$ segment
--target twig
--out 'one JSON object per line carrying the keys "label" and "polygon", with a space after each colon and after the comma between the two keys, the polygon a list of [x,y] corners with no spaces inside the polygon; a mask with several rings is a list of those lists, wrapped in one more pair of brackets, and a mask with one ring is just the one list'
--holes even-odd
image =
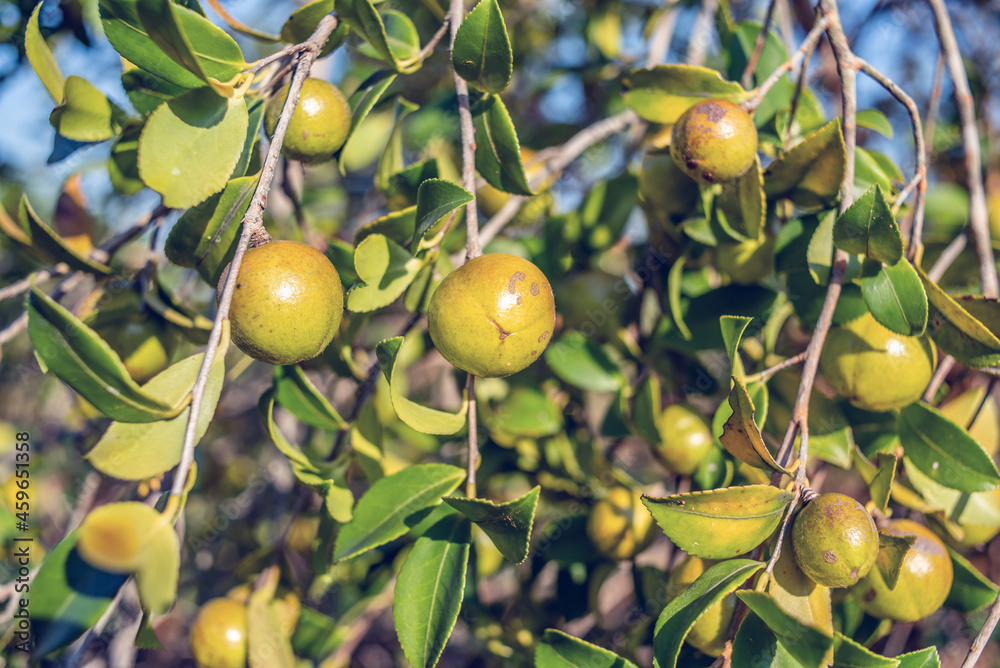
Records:
{"label": "twig", "polygon": [[976,123],[974,102],[951,21],[943,0],[927,0],[935,16],[935,27],[946,59],[953,85],[955,101],[958,109],[965,153],[965,162],[968,175],[968,186],[970,201],[970,226],[979,263],[979,270],[983,296],[989,299],[997,299],[1000,294],[1000,288],[991,244],[981,162],[979,135]]}
{"label": "twig", "polygon": [[286,47],[275,53],[255,61],[252,66],[243,71],[247,73],[255,74],[267,66],[274,62],[282,59],[299,52],[304,48],[301,44],[294,44]]}
{"label": "twig", "polygon": [[0,289],[0,302],[17,296],[29,290],[33,283],[45,281],[56,276],[62,276],[69,272],[69,267],[64,263],[60,263],[52,267],[35,272],[20,280],[10,284]]}
{"label": "twig", "polygon": [[[24,312],[4,329],[0,331],[0,346],[4,345],[21,333],[28,326],[28,313]],[[69,275],[60,282],[52,293],[52,298],[57,300],[76,286],[85,276],[83,272],[78,271]]]}
{"label": "twig", "polygon": [[[475,156],[475,134],[470,107],[468,84],[453,68],[452,73],[457,96],[462,144],[462,177],[463,187],[473,196],[466,206],[466,215],[467,235],[466,254],[468,260],[482,254],[480,242],[476,197]],[[451,50],[453,53],[458,28],[462,22],[465,14],[462,0],[451,0],[449,11],[449,23],[451,31]]]}
{"label": "twig", "polygon": [[646,67],[652,67],[665,61],[679,14],[676,10],[677,0],[669,0],[663,9],[651,33],[646,63]]}
{"label": "twig", "polygon": [[928,159],[930,153],[933,149],[934,131],[943,85],[943,77],[945,66],[945,59],[943,53],[939,53],[933,84],[928,103],[928,109],[925,115],[925,142],[928,152]]}
{"label": "twig", "polygon": [[967,244],[967,235],[963,232],[954,238],[943,251],[928,273],[928,277],[936,283],[939,282],[947,270],[959,256]]}
{"label": "twig", "polygon": [[348,636],[333,654],[322,662],[321,668],[339,668],[346,667],[350,662],[355,651],[368,633],[375,621],[392,606],[394,598],[394,589],[397,577],[393,576],[386,584],[382,592],[370,600],[368,607],[352,624]]}
{"label": "twig", "polygon": [[280,155],[280,149],[303,84],[313,63],[329,36],[339,23],[335,15],[331,14],[323,18],[310,38],[302,44],[302,53],[289,87],[289,91],[263,165],[260,179],[243,221],[243,228],[219,302],[208,344],[192,393],[190,411],[185,433],[181,459],[176,471],[171,493],[180,498],[193,461],[197,427],[209,377],[220,343],[223,323],[228,317],[229,309],[242,261],[252,237],[263,232],[262,215]]}
{"label": "twig", "polygon": [[741,78],[741,84],[744,89],[749,89],[752,81],[754,71],[768,36],[771,22],[777,0],[770,0],[762,27],[756,39],[753,51],[746,65]]}
{"label": "twig", "polygon": [[713,22],[713,18],[718,8],[718,0],[701,0],[701,6],[692,29],[688,50],[685,61],[689,65],[702,65],[705,60]]}
{"label": "twig", "polygon": [[993,401],[992,395],[998,381],[998,377],[994,376],[990,378],[985,394],[982,399],[978,404],[976,410],[965,426],[966,430],[970,430],[977,420],[988,401]]}
{"label": "twig", "polygon": [[929,403],[933,398],[949,373],[956,363],[955,359],[949,355],[945,355],[940,361],[922,397],[923,401]]}
{"label": "twig", "polygon": [[[790,521],[795,512],[795,509],[802,495],[802,487],[797,485],[793,496],[787,508],[780,531],[778,533],[774,548],[765,570],[766,574],[771,577],[777,561],[780,556],[783,545],[783,541]],[[799,467],[804,469],[804,462]]]}
{"label": "twig", "polygon": [[768,76],[757,88],[753,96],[741,105],[748,113],[754,112],[771,88],[783,77],[800,63],[809,54],[814,50],[821,36],[830,24],[830,18],[825,15],[820,17],[801,44],[798,50],[784,63]]}
{"label": "twig", "polygon": [[997,624],[1000,619],[1000,596],[998,596],[991,608],[986,620],[973,642],[963,663],[961,668],[975,668],[979,658],[988,643]]}
{"label": "twig", "polygon": [[746,382],[765,381],[771,376],[785,369],[796,365],[804,361],[807,356],[807,352],[802,352],[760,372],[746,377]]}
{"label": "twig", "polygon": [[422,62],[432,54],[438,44],[447,32],[450,25],[450,18],[446,17],[444,21],[438,30],[427,43],[418,55],[419,60]]}
{"label": "twig", "polygon": [[800,66],[798,75],[796,79],[796,85],[790,105],[790,109],[788,127],[783,142],[783,151],[787,151],[790,147],[796,113],[801,97],[802,91],[805,85],[805,81],[812,56],[815,51],[810,51],[804,58]]}

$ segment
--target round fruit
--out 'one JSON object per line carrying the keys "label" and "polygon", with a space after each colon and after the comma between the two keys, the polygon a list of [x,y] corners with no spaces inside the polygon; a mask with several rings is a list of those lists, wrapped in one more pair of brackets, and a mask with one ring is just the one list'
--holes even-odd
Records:
{"label": "round fruit", "polygon": [[652,517],[641,501],[641,494],[624,487],[615,487],[610,489],[607,495],[595,503],[587,522],[587,532],[592,542],[601,554],[616,561],[632,558],[651,544],[656,535]]}
{"label": "round fruit", "polygon": [[757,152],[758,141],[756,128],[750,115],[738,105],[726,100],[711,99],[696,104],[683,113],[672,129],[670,153],[677,166],[689,176],[697,181],[708,184],[733,181],[747,171],[753,163]]}
{"label": "round fruit", "polygon": [[820,367],[824,376],[838,393],[855,406],[870,411],[887,411],[905,406],[919,399],[930,380],[936,363],[936,351],[927,336],[908,337],[895,334],[878,323],[869,312],[862,316],[839,327],[831,327],[821,355]]}
{"label": "round fruit", "polygon": [[[717,657],[722,654],[737,603],[735,595],[729,594],[717,603],[708,608],[697,620],[689,632],[684,641],[696,649],[712,657]],[[672,572],[667,583],[666,592],[667,604],[684,591],[711,566],[717,562],[688,555]]]}
{"label": "round fruit", "polygon": [[872,518],[862,505],[854,499],[843,494],[830,493],[820,495],[804,506],[794,521],[792,532],[792,548],[799,568],[813,581],[823,586],[834,588],[852,586],[871,571],[877,557],[879,542],[877,529]]}
{"label": "round fruit", "polygon": [[684,215],[693,209],[699,198],[699,191],[696,184],[677,166],[668,150],[647,151],[638,174],[639,194],[643,201],[654,209],[655,213],[665,217]]}
{"label": "round fruit", "polygon": [[716,249],[716,265],[721,272],[729,276],[732,282],[745,285],[757,283],[769,276],[774,270],[775,242],[773,237],[766,235],[761,240],[750,240],[738,243],[722,243]]}
{"label": "round fruit", "polygon": [[873,569],[854,589],[857,601],[867,613],[879,618],[889,619],[901,622],[913,622],[928,616],[939,608],[948,596],[953,580],[953,566],[947,550],[941,540],[927,528],[910,520],[894,520],[882,531],[889,535],[901,537],[914,536],[916,540],[907,552],[902,562],[899,577],[894,589],[889,589],[878,569]]}
{"label": "round fruit", "polygon": [[609,337],[615,336],[620,329],[634,318],[638,309],[638,300],[623,278],[600,271],[588,271],[578,274],[559,284],[555,290],[555,300],[558,311],[561,315],[566,329],[580,330],[586,337],[601,333]]}
{"label": "round fruit", "polygon": [[167,367],[177,341],[173,333],[149,319],[138,317],[134,317],[98,330],[98,334],[118,353],[131,377],[138,383],[144,383]]}
{"label": "round fruit", "polygon": [[217,598],[206,602],[201,608],[194,622],[191,632],[191,647],[196,663],[202,668],[244,668],[247,660],[247,608],[243,603],[227,598]]}
{"label": "round fruit", "polygon": [[441,354],[455,367],[481,377],[502,377],[518,372],[533,363],[547,346],[555,324],[554,298],[550,284],[542,272],[528,260],[510,254],[490,253],[470,260],[447,276],[435,291],[428,308],[428,325],[431,338]]}
{"label": "round fruit", "polygon": [[709,428],[699,414],[691,408],[682,404],[673,404],[663,410],[657,423],[661,441],[653,450],[655,455],[669,470],[681,475],[692,475],[713,447],[714,439]]}
{"label": "round fruit", "polygon": [[[273,364],[287,365],[316,357],[325,349],[339,328],[343,314],[343,291],[338,272],[324,254],[305,244],[293,241],[272,241],[247,252],[241,265],[230,308],[231,334],[233,342],[250,357]],[[220,295],[228,274],[228,268],[220,282]]]}
{"label": "round fruit", "polygon": [[[338,88],[323,80],[307,77],[302,87],[299,101],[294,110],[282,146],[282,153],[288,158],[305,163],[316,163],[329,160],[344,145],[350,129],[351,111],[347,100]],[[269,137],[273,135],[289,90],[289,84],[285,84],[267,103],[264,120],[265,130]]]}

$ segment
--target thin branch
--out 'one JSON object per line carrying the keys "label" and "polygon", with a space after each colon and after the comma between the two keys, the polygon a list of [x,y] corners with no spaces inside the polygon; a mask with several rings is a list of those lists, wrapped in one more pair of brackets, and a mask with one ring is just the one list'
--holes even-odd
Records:
{"label": "thin branch", "polygon": [[965,248],[968,240],[967,234],[963,232],[954,238],[943,251],[928,273],[928,277],[936,283],[939,282],[947,270],[960,255]]}
{"label": "thin branch", "polygon": [[444,21],[438,30],[427,43],[418,55],[419,60],[422,62],[428,58],[433,52],[439,43],[448,32],[450,25],[450,18],[446,17]]}
{"label": "thin branch", "polygon": [[997,624],[1000,619],[1000,596],[998,596],[991,608],[986,620],[969,649],[967,656],[961,668],[975,668],[979,658],[989,641]]}
{"label": "thin branch", "polygon": [[718,7],[718,0],[701,0],[701,6],[692,29],[688,50],[685,61],[689,65],[701,66],[706,58],[708,46],[712,32],[713,20]]}
{"label": "thin branch", "polygon": [[757,87],[753,96],[741,105],[748,113],[754,112],[771,88],[815,49],[820,38],[831,22],[825,14],[815,24],[792,57],[780,66]]}
{"label": "thin branch", "polygon": [[59,263],[53,267],[35,272],[20,280],[10,284],[0,289],[0,301],[10,299],[22,294],[30,289],[33,283],[42,282],[54,277],[64,275],[69,272],[69,267],[64,263]]}
{"label": "thin branch", "polygon": [[676,10],[676,6],[679,0],[669,0],[659,16],[651,32],[646,63],[646,67],[652,67],[665,61],[679,14]]}
{"label": "thin branch", "polygon": [[[474,258],[482,254],[480,242],[476,197],[475,154],[475,134],[470,107],[468,86],[466,81],[452,68],[453,79],[457,95],[462,145],[462,185],[473,197],[466,206],[466,218],[467,232],[466,255],[467,259]],[[449,11],[449,23],[451,31],[451,51],[453,52],[458,29],[465,15],[463,0],[451,0]]]}
{"label": "thin branch", "polygon": [[810,51],[804,58],[799,68],[799,72],[796,81],[796,85],[790,105],[789,121],[787,131],[784,138],[782,151],[786,151],[790,148],[790,144],[792,137],[795,118],[800,101],[802,91],[805,86],[805,82],[809,66],[812,56],[815,51]]}
{"label": "thin branch", "polygon": [[261,176],[243,221],[243,228],[221,296],[203,361],[193,389],[189,417],[185,432],[181,459],[176,471],[171,494],[180,498],[194,458],[194,450],[197,443],[196,433],[209,376],[217,354],[221,338],[223,323],[227,318],[240,267],[252,237],[258,238],[263,231],[262,215],[280,156],[280,150],[303,84],[313,63],[329,36],[337,26],[339,20],[331,13],[323,18],[310,38],[302,44],[303,49],[295,70],[283,108],[262,168]]}
{"label": "thin branch", "polygon": [[[28,324],[28,313],[24,312],[4,329],[0,330],[0,346],[4,345],[14,338],[26,329]],[[57,300],[75,287],[86,275],[81,270],[68,275],[59,283],[51,294],[52,299]]]}
{"label": "thin branch", "polygon": [[928,160],[933,150],[934,130],[939,107],[939,103],[943,87],[943,77],[945,66],[945,59],[943,53],[939,53],[933,84],[928,104],[928,109],[925,115],[925,142],[928,152]]}
{"label": "thin branch", "polygon": [[741,78],[741,84],[744,89],[749,89],[751,85],[753,74],[768,36],[771,22],[777,0],[770,0],[765,16],[762,28],[759,32],[755,42],[754,49],[746,65]]}
{"label": "thin branch", "polygon": [[979,136],[975,114],[974,102],[952,24],[943,0],[928,0],[935,17],[935,27],[946,59],[953,85],[955,101],[958,109],[965,153],[965,162],[968,175],[968,186],[970,201],[970,225],[979,262],[979,270],[983,296],[989,299],[997,299],[1000,291],[990,236],[982,170]]}
{"label": "thin branch", "polygon": [[807,356],[807,352],[802,352],[760,372],[746,377],[746,382],[753,382],[757,381],[764,382],[773,375],[785,369],[796,365],[804,361]]}
{"label": "thin branch", "polygon": [[258,60],[254,62],[252,66],[243,71],[247,73],[255,74],[272,63],[299,52],[303,49],[301,43],[287,46],[279,51]]}
{"label": "thin branch", "polygon": [[949,355],[945,355],[940,361],[922,397],[923,402],[928,403],[932,400],[945,379],[956,363],[955,359]]}

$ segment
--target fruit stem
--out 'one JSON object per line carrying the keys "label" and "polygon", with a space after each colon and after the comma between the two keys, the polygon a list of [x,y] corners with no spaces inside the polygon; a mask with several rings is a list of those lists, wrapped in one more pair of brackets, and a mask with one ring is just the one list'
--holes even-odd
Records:
{"label": "fruit stem", "polygon": [[[477,257],[482,254],[479,238],[479,227],[477,211],[475,180],[475,134],[470,107],[468,85],[466,81],[452,68],[453,79],[457,95],[462,143],[462,180],[463,186],[473,198],[466,204],[466,223],[467,227],[466,260]],[[448,17],[451,31],[450,52],[453,52],[458,29],[465,15],[463,0],[451,0]]]}

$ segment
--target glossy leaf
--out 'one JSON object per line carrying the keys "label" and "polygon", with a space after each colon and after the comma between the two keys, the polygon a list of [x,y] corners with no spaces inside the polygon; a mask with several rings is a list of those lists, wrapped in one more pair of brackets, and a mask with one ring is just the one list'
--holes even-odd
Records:
{"label": "glossy leaf", "polygon": [[411,466],[375,482],[357,503],[353,519],[342,527],[337,537],[334,552],[334,560],[339,561],[351,558],[402,536],[422,517],[419,512],[439,503],[442,497],[457,488],[466,475],[461,468],[443,464],[423,464]]}
{"label": "glossy leaf", "polygon": [[908,458],[904,458],[907,480],[923,499],[927,506],[926,510],[936,510],[944,512],[948,519],[963,525],[1000,528],[1000,502],[994,490],[984,492],[966,493],[943,486],[921,472]]}
{"label": "glossy leaf", "polygon": [[[348,141],[381,98],[390,85],[395,81],[397,73],[391,70],[385,69],[375,72],[359,85],[349,99],[349,105],[351,109],[351,124],[348,136]],[[341,151],[338,159],[338,163],[341,173],[344,173],[344,151]]]}
{"label": "glossy leaf", "polygon": [[898,664],[898,668],[940,668],[941,666],[937,648],[933,646],[897,656]]}
{"label": "glossy leaf", "polygon": [[874,185],[879,185],[885,192],[892,192],[894,184],[902,183],[903,175],[887,156],[878,152],[857,147],[855,159],[855,187],[861,189],[866,189]]}
{"label": "glossy leaf", "polygon": [[484,499],[471,499],[459,497],[445,497],[443,501],[456,509],[478,525],[490,538],[504,557],[516,564],[522,563],[527,556],[532,527],[541,487],[536,486],[531,491],[519,498],[500,504]]}
{"label": "glossy leaf", "polygon": [[659,376],[650,371],[641,381],[634,397],[632,411],[632,417],[636,432],[650,444],[657,445],[661,443],[659,424],[662,410],[661,406],[662,400],[661,386]]}
{"label": "glossy leaf", "polygon": [[464,393],[462,406],[456,414],[430,408],[416,403],[405,397],[399,385],[400,381],[395,375],[404,371],[396,368],[396,362],[399,351],[403,343],[403,336],[384,340],[376,346],[376,356],[390,387],[390,400],[397,415],[405,424],[422,433],[443,435],[454,434],[464,427],[469,406],[468,397]]}
{"label": "glossy leaf", "polygon": [[953,580],[952,585],[944,605],[965,614],[976,612],[992,604],[997,598],[1000,588],[980,572],[977,568],[961,555],[952,549],[948,548],[953,567]]}
{"label": "glossy leaf", "polygon": [[719,321],[725,347],[730,363],[730,376],[735,376],[737,372],[737,367],[738,351],[741,338],[752,318],[744,316],[722,316]]}
{"label": "glossy leaf", "polygon": [[905,258],[893,265],[881,265],[873,276],[863,276],[860,280],[861,290],[867,306],[875,319],[886,328],[904,336],[921,336],[927,327],[928,307],[927,297],[919,277],[911,264]]}
{"label": "glossy leaf", "polygon": [[180,563],[180,547],[178,535],[172,526],[159,531],[155,534],[148,549],[144,551],[142,560],[135,574],[140,603],[143,610],[156,615],[162,615],[168,611],[176,599],[178,586]]}
{"label": "glossy leaf", "polygon": [[915,536],[896,536],[879,532],[879,547],[876,559],[876,565],[883,580],[890,590],[896,588],[903,560],[916,538]]}
{"label": "glossy leaf", "polygon": [[810,275],[817,284],[827,286],[832,267],[834,250],[833,236],[836,219],[835,211],[830,211],[820,218],[818,225],[810,238],[806,253],[806,258]]}
{"label": "glossy leaf", "polygon": [[429,179],[422,182],[417,190],[416,219],[415,232],[409,248],[410,252],[415,254],[419,249],[424,237],[443,219],[461,206],[473,200],[473,195],[461,187],[443,179]]}
{"label": "glossy leaf", "polygon": [[278,403],[301,421],[313,427],[331,430],[341,430],[347,428],[347,424],[339,414],[305,374],[299,365],[275,366],[274,380],[275,398]]}
{"label": "glossy leaf", "polygon": [[793,657],[786,648],[787,643],[779,643],[776,636],[755,613],[749,611],[739,627],[733,641],[733,650],[732,654],[733,664],[738,666],[751,665],[755,668],[815,668],[814,666],[804,665]]}
{"label": "glossy leaf", "polygon": [[457,31],[452,52],[452,64],[455,72],[475,87],[486,92],[497,94],[503,91],[510,82],[513,72],[513,53],[501,11],[497,0],[482,0],[465,16]]}
{"label": "glossy leaf", "polygon": [[449,513],[418,538],[400,570],[393,597],[393,617],[400,644],[411,666],[418,668],[430,668],[436,664],[457,620],[464,593],[471,538],[471,522],[460,513]]}
{"label": "glossy leaf", "polygon": [[758,546],[778,527],[792,497],[789,493],[768,485],[749,485],[708,491],[674,495],[661,498],[643,497],[643,502],[661,529],[676,545],[690,554],[709,559],[726,559],[746,553]]}
{"label": "glossy leaf", "polygon": [[624,100],[626,105],[644,119],[652,122],[668,124],[675,123],[687,109],[706,99],[725,99],[738,104],[750,98],[753,93],[743,90],[739,84],[724,80],[716,70],[688,65],[670,64],[632,70],[625,75],[623,82],[625,87]]}
{"label": "glossy leaf", "polygon": [[[295,10],[284,23],[281,29],[280,34],[281,40],[291,44],[296,44],[306,41],[315,31],[323,17],[333,12],[335,4],[334,0],[313,0]],[[337,27],[323,46],[318,57],[322,58],[330,53],[342,44],[346,39],[349,29],[346,23],[338,23]]]}
{"label": "glossy leaf", "polygon": [[868,482],[872,501],[883,513],[886,511],[891,494],[893,483],[898,465],[898,461],[895,455],[886,453],[876,453],[876,473]]}
{"label": "glossy leaf", "polygon": [[721,195],[715,199],[717,222],[727,234],[740,241],[759,239],[763,230],[766,216],[766,203],[763,188],[763,178],[759,160],[756,156],[749,170],[731,184],[723,184]]}
{"label": "glossy leaf", "polygon": [[953,356],[960,362],[975,368],[1000,365],[1000,342],[995,329],[988,328],[985,323],[975,317],[965,307],[977,302],[973,299],[962,299],[961,303],[946,293],[918,267],[917,272],[924,286],[929,301],[929,311],[927,333],[931,338],[944,352]]}
{"label": "glossy leaf", "polygon": [[596,392],[615,392],[623,386],[624,378],[620,370],[600,345],[577,330],[570,330],[551,343],[544,352],[545,360],[557,377],[566,382],[579,388]]}
{"label": "glossy leaf", "polygon": [[178,86],[139,68],[134,68],[121,73],[121,81],[128,98],[135,110],[145,118],[162,103],[186,92],[187,88]]}
{"label": "glossy leaf", "polygon": [[824,126],[810,134],[801,142],[772,162],[764,173],[764,189],[768,198],[787,197],[802,207],[817,208],[828,206],[837,200],[843,180],[846,161],[846,151],[839,118],[835,118]]}
{"label": "glossy leaf", "polygon": [[346,304],[348,310],[358,313],[369,312],[389,305],[402,295],[421,269],[426,263],[425,259],[412,257],[408,251],[387,237],[381,234],[372,234],[361,241],[356,248],[354,257],[355,269],[362,283],[356,284],[347,294]]}
{"label": "glossy leaf", "polygon": [[527,386],[518,386],[513,388],[504,400],[482,423],[491,431],[499,431],[511,435],[532,438],[557,435],[565,426],[561,407],[539,388]]}
{"label": "glossy leaf", "polygon": [[874,109],[865,109],[857,111],[856,118],[856,122],[858,127],[870,129],[880,133],[888,139],[892,139],[894,134],[893,128],[890,121],[881,111]]}
{"label": "glossy leaf", "polygon": [[481,99],[473,109],[476,136],[475,153],[476,170],[492,186],[502,191],[518,195],[529,196],[533,194],[529,186],[522,162],[517,134],[503,101],[497,96],[488,94]]}
{"label": "glossy leaf", "polygon": [[676,260],[671,267],[668,274],[667,297],[670,314],[679,334],[686,340],[692,340],[693,336],[685,320],[685,315],[682,302],[682,287],[684,275],[684,266],[687,259],[686,253]]}
{"label": "glossy leaf", "polygon": [[338,18],[346,24],[367,42],[380,58],[392,64],[397,71],[406,71],[407,67],[399,61],[390,46],[385,24],[370,0],[336,0],[335,7]]}
{"label": "glossy leaf", "polygon": [[366,238],[375,234],[381,234],[387,237],[393,242],[401,246],[413,238],[416,222],[416,205],[393,211],[364,225],[356,232],[354,240],[355,245],[360,244]]}
{"label": "glossy leaf", "polygon": [[788,474],[787,470],[777,464],[764,443],[762,435],[754,420],[755,407],[745,387],[734,375],[732,388],[728,401],[733,413],[723,426],[724,431],[719,439],[728,452],[741,461],[756,468],[767,469]]}
{"label": "glossy leaf", "polygon": [[405,166],[403,151],[403,120],[410,114],[418,109],[419,105],[411,102],[400,96],[395,96],[395,119],[393,127],[375,173],[374,182],[376,188],[384,193],[388,191],[389,181],[393,175],[403,170]]}
{"label": "glossy leaf", "polygon": [[832,632],[825,632],[805,624],[781,608],[777,601],[769,594],[757,591],[737,591],[736,596],[751,609],[775,634],[778,642],[797,660],[806,665],[822,665],[825,656],[833,643]]}
{"label": "glossy leaf", "polygon": [[577,638],[557,629],[546,629],[536,650],[534,664],[536,668],[565,668],[577,666],[586,666],[590,668],[637,668],[635,664],[607,650]]}
{"label": "glossy leaf", "polygon": [[896,659],[878,655],[857,642],[839,632],[834,633],[834,666],[848,668],[898,668],[900,662]]}
{"label": "glossy leaf", "polygon": [[144,189],[145,185],[139,177],[137,164],[138,156],[138,141],[141,131],[141,127],[133,127],[123,132],[112,144],[111,153],[107,163],[109,175],[112,185],[117,192],[126,195],[133,195]]}
{"label": "glossy leaf", "polygon": [[68,245],[66,241],[38,216],[28,200],[26,195],[22,195],[19,204],[19,215],[21,222],[22,242],[26,241],[30,243],[32,248],[40,251],[50,256],[57,262],[65,262],[70,268],[99,276],[108,276],[112,274],[111,268],[105,264],[83,255]]}
{"label": "glossy leaf", "polygon": [[69,139],[81,142],[98,142],[112,138],[118,132],[118,124],[115,118],[118,111],[105,95],[83,78],[72,75],[65,80],[63,90],[64,97],[59,105],[51,112],[49,120],[58,133]]}
{"label": "glossy leaf", "polygon": [[851,254],[862,254],[873,260],[893,266],[901,260],[903,252],[903,241],[897,224],[880,186],[874,185],[856,200],[837,219],[834,229],[834,242],[837,247]]}
{"label": "glossy leaf", "polygon": [[32,68],[54,101],[59,104],[63,99],[63,93],[64,79],[59,67],[50,49],[41,34],[39,27],[39,14],[43,6],[42,2],[38,3],[33,10],[25,27],[24,42],[25,53]]}

